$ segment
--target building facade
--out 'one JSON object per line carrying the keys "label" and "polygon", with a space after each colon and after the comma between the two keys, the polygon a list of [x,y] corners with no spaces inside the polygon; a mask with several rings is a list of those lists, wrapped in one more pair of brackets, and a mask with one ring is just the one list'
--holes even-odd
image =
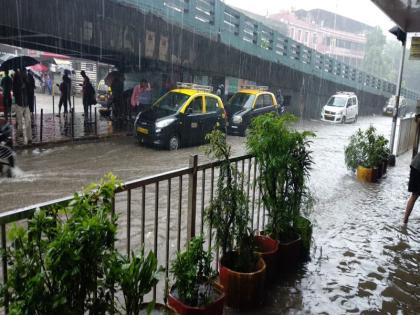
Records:
{"label": "building facade", "polygon": [[373,27],[359,22],[324,10],[315,9],[313,10],[283,11],[269,16],[270,19],[286,24],[288,28],[288,35],[293,39],[321,53],[326,54],[352,66],[360,67],[363,60],[366,43],[366,35]]}

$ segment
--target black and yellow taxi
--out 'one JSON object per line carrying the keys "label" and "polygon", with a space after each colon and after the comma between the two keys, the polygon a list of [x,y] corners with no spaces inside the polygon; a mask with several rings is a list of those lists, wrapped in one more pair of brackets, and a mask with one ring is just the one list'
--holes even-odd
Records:
{"label": "black and yellow taxi", "polygon": [[226,109],[228,117],[228,133],[244,136],[251,123],[252,119],[257,116],[270,112],[279,112],[279,107],[274,94],[268,91],[268,87],[264,86],[242,86],[240,90],[231,97],[226,105]]}
{"label": "black and yellow taxi", "polygon": [[191,146],[198,145],[204,142],[206,134],[210,132],[217,126],[224,131],[226,124],[226,116],[222,100],[217,96],[213,94],[211,87],[189,83],[182,83],[178,82],[176,88],[168,92],[160,98],[148,109],[138,114],[135,121],[135,134],[139,142],[171,150],[175,150],[182,146]]}

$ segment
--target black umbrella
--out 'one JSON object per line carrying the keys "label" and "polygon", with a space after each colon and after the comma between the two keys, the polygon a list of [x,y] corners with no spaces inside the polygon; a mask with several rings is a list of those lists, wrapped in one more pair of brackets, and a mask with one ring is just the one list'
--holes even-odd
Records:
{"label": "black umbrella", "polygon": [[39,63],[39,61],[32,57],[28,56],[17,56],[19,57],[14,57],[7,60],[2,63],[0,67],[0,71],[10,70],[17,69],[23,69],[27,67],[32,66]]}

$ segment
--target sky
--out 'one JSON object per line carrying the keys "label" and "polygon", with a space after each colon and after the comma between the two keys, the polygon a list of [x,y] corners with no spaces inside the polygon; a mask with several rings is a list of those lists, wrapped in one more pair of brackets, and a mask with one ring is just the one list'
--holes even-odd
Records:
{"label": "sky", "polygon": [[369,0],[256,0],[224,0],[226,4],[234,6],[257,14],[264,15],[277,13],[281,10],[298,9],[311,9],[318,8],[328,10],[364,23],[373,26],[380,26],[383,30],[385,34],[394,24],[375,4]]}

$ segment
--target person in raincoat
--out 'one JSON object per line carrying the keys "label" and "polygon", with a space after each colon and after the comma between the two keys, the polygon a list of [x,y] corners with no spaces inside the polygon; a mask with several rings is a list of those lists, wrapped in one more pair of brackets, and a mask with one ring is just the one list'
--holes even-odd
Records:
{"label": "person in raincoat", "polygon": [[85,123],[88,119],[88,110],[90,105],[94,104],[93,98],[94,100],[95,96],[95,91],[91,83],[89,78],[86,74],[85,71],[82,70],[80,73],[83,78],[82,89],[82,99],[84,111],[84,117]]}

